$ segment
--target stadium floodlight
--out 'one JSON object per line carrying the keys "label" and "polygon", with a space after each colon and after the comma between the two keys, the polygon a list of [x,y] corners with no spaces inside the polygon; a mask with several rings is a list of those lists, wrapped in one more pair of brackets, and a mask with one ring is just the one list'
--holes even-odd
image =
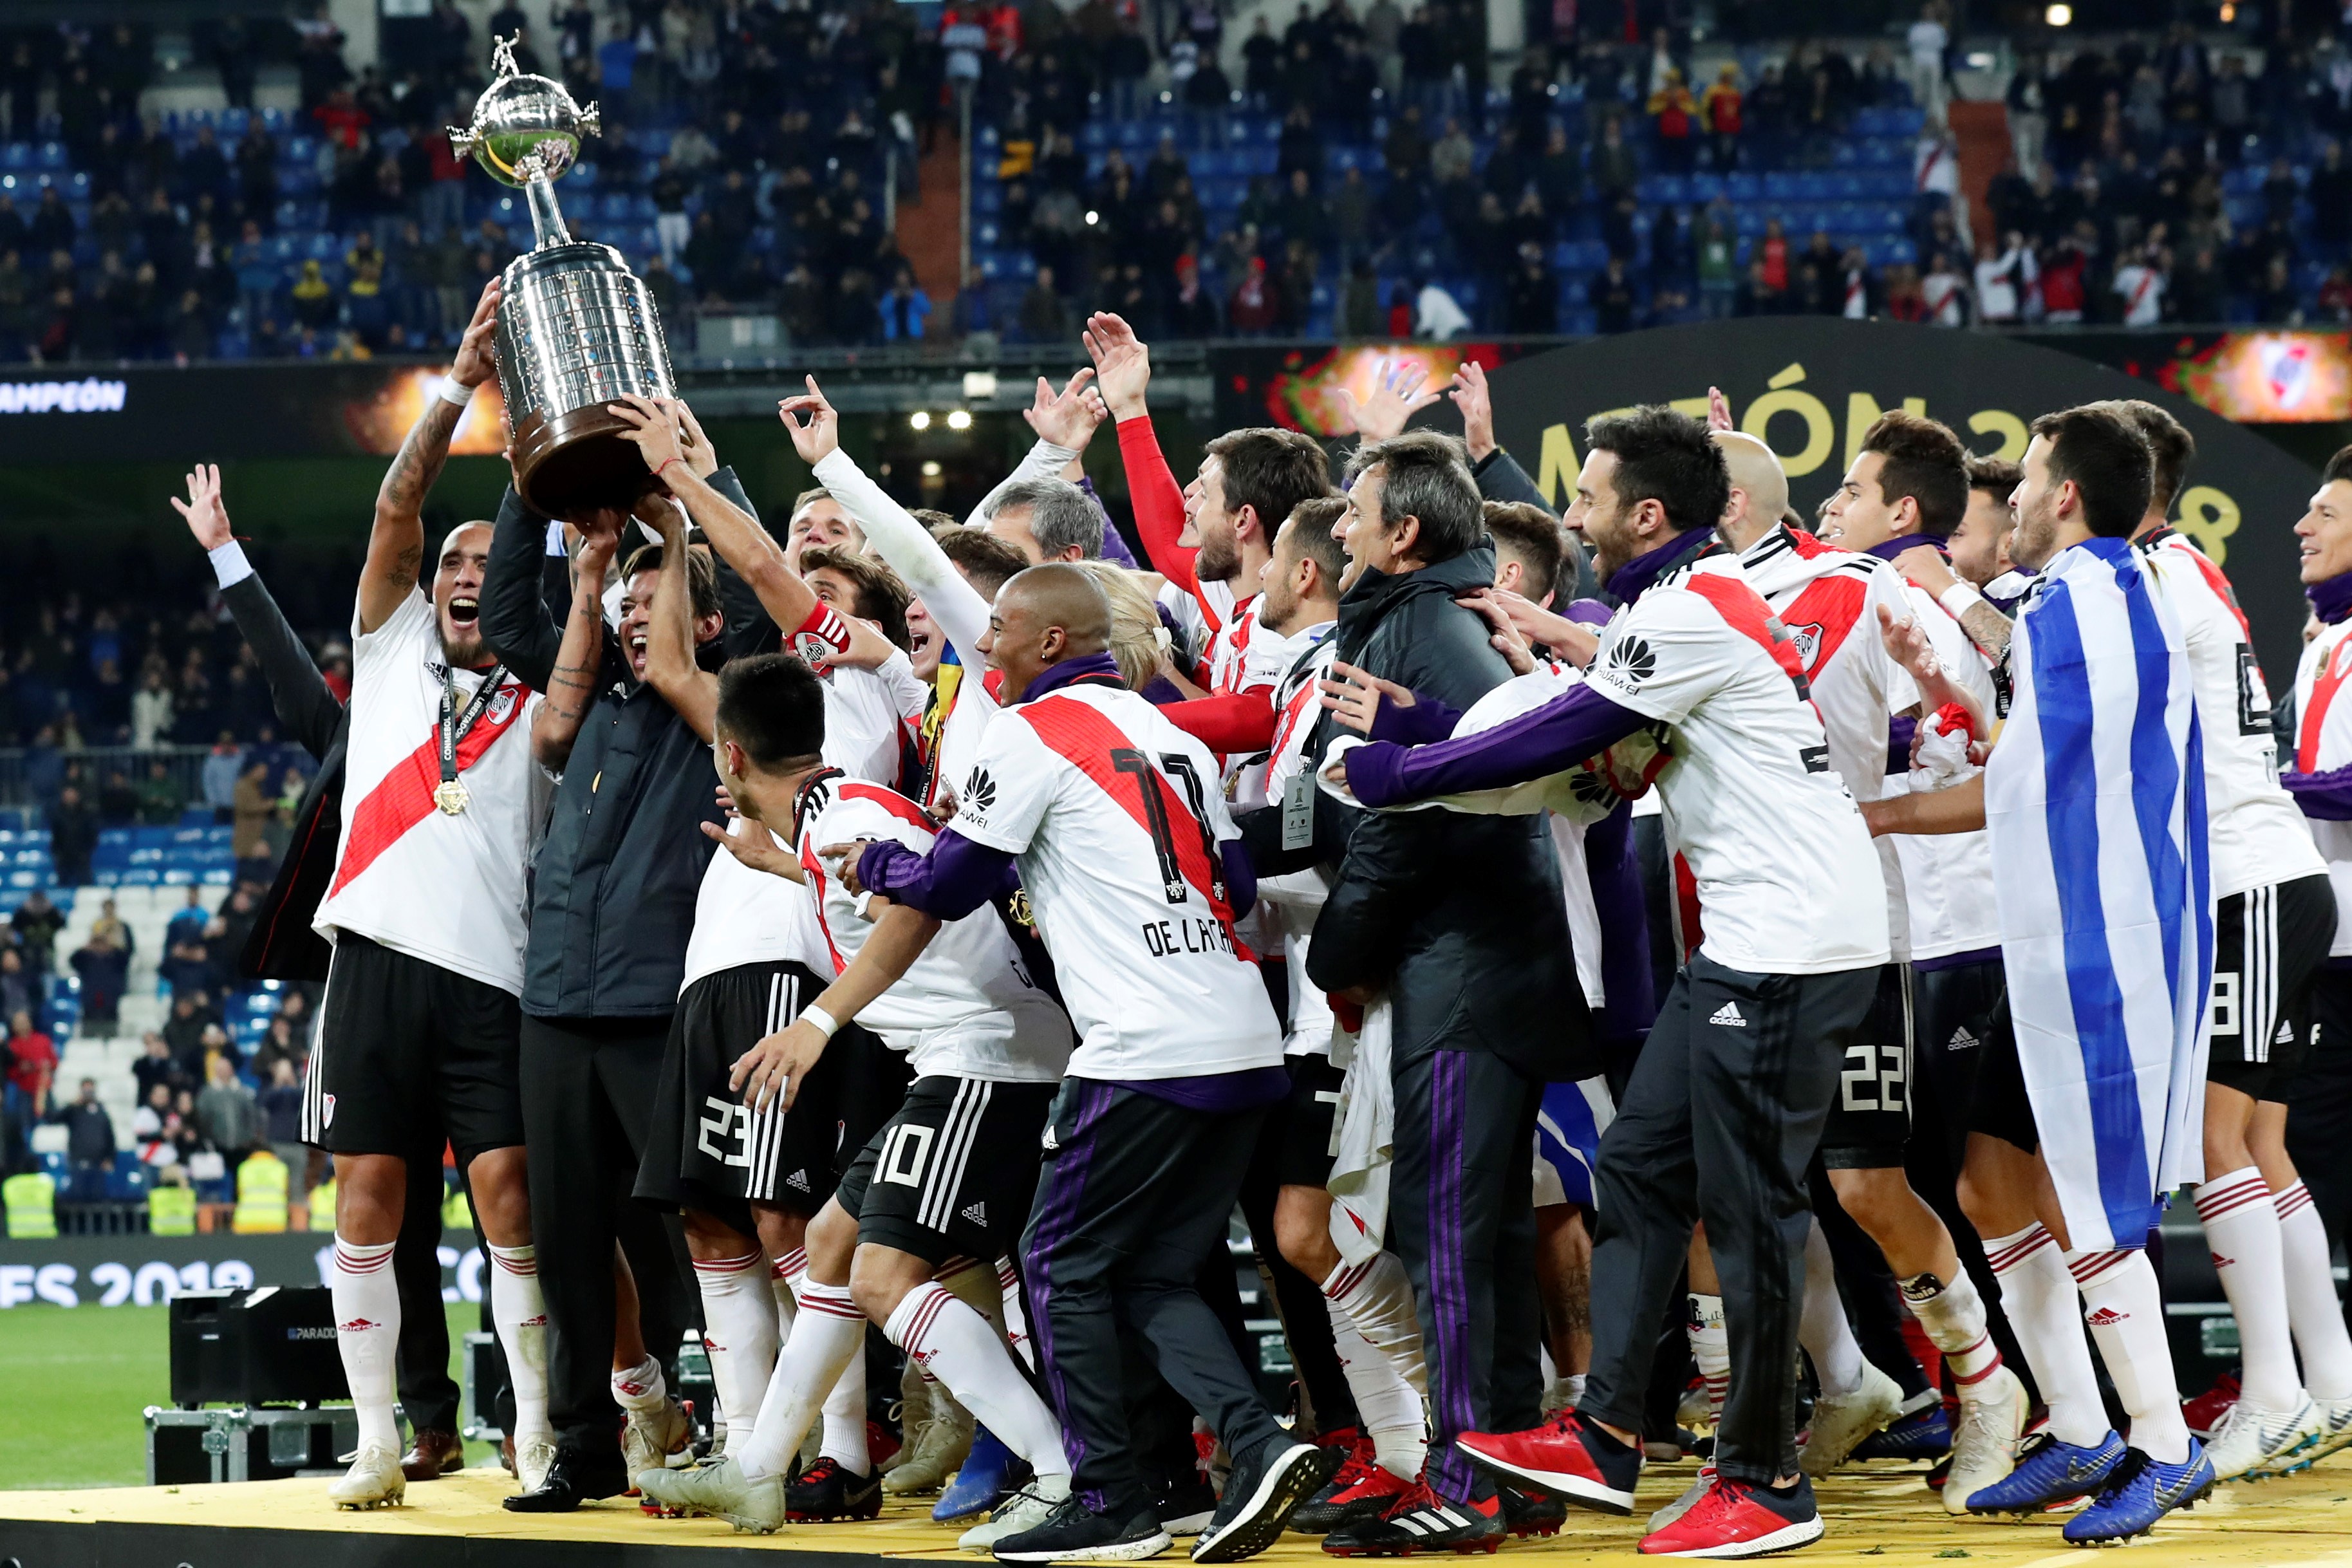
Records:
{"label": "stadium floodlight", "polygon": [[947,424],[951,430],[961,432],[970,429],[973,418],[968,410],[958,409],[949,413],[947,416]]}
{"label": "stadium floodlight", "polygon": [[2045,13],[2045,21],[2051,27],[2063,27],[2070,26],[2074,18],[2072,5],[2060,3],[2049,5]]}
{"label": "stadium floodlight", "polygon": [[930,426],[931,416],[928,411],[917,410],[909,416],[910,427],[919,432],[925,431]]}
{"label": "stadium floodlight", "polygon": [[924,478],[930,479],[939,478],[941,472],[941,465],[937,460],[926,460],[921,466],[921,472]]}

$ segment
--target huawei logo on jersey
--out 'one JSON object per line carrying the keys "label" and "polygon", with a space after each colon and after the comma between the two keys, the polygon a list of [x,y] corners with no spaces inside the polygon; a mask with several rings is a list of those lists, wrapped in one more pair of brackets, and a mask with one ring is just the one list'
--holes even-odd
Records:
{"label": "huawei logo on jersey", "polygon": [[976,814],[984,814],[992,805],[995,798],[996,789],[992,776],[985,767],[975,767],[968,778],[961,802],[963,808]]}
{"label": "huawei logo on jersey", "polygon": [[1629,637],[1619,639],[1609,649],[1606,663],[1608,669],[1630,687],[1654,675],[1656,668],[1655,655],[1645,641],[1639,637]]}

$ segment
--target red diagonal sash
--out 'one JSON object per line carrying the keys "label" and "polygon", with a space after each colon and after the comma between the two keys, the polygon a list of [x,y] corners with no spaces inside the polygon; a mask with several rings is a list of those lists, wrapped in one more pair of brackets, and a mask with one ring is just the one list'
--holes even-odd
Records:
{"label": "red diagonal sash", "polygon": [[1805,687],[1805,671],[1791,640],[1773,635],[1772,611],[1748,584],[1719,574],[1693,571],[1684,578],[1682,584],[1708,602],[1731,628],[1762,647],[1801,689]]}
{"label": "red diagonal sash", "polygon": [[2298,773],[2317,773],[2322,733],[2328,711],[2348,677],[2352,677],[2352,637],[2337,642],[2316,675],[2310,698],[2301,720],[2295,766]]}
{"label": "red diagonal sash", "polygon": [[[1140,792],[1146,782],[1158,791],[1181,875],[1225,930],[1236,955],[1245,962],[1255,962],[1255,956],[1234,931],[1234,915],[1228,900],[1216,890],[1219,881],[1207,858],[1205,831],[1181,792],[1172,787],[1155,763],[1143,777],[1116,769],[1110,754],[1116,749],[1144,749],[1104,715],[1074,697],[1050,696],[1012,710],[1024,718],[1049,749],[1067,761],[1105,792],[1149,835],[1150,818]],[[1203,780],[1205,787],[1215,787],[1215,779]]]}
{"label": "red diagonal sash", "polygon": [[1858,622],[1868,593],[1866,583],[1851,574],[1841,573],[1818,578],[1777,615],[1785,627],[1819,626],[1821,634],[1807,673],[1822,671]]}
{"label": "red diagonal sash", "polygon": [[[435,809],[433,793],[441,782],[438,727],[408,756],[400,760],[354,808],[329,897],[363,873],[378,857]],[[456,747],[456,765],[461,774],[517,722],[527,708],[528,689],[517,681],[509,684],[515,696],[503,718],[493,718],[488,708]]]}

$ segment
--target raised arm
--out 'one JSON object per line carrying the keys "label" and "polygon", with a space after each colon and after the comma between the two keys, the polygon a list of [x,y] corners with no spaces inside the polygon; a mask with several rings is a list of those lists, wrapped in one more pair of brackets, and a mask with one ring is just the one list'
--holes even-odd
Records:
{"label": "raised arm", "polygon": [[1117,422],[1120,450],[1138,531],[1149,564],[1197,601],[1213,626],[1221,622],[1215,609],[1202,599],[1193,562],[1198,548],[1181,543],[1185,522],[1183,493],[1161,453],[1148,411],[1147,396],[1150,373],[1149,349],[1122,318],[1104,311],[1090,318],[1083,338],[1096,366],[1097,393],[1110,417]]}
{"label": "raised arm", "polygon": [[[357,604],[359,631],[370,633],[384,623],[416,589],[425,551],[421,513],[424,502],[446,464],[449,445],[467,405],[436,395],[411,428],[380,486]],[[499,295],[499,283],[495,279],[484,288],[452,367],[448,380],[470,393],[495,372],[491,345]]]}
{"label": "raised arm", "polygon": [[648,512],[662,539],[664,570],[660,573],[648,622],[646,678],[702,741],[712,740],[718,678],[697,664],[685,517],[679,507],[667,497],[654,496],[639,510]]}
{"label": "raised arm", "polygon": [[623,514],[598,513],[583,527],[575,565],[572,604],[546,684],[535,683],[546,697],[534,716],[531,740],[534,757],[550,771],[561,771],[565,765],[600,682],[605,639],[603,595],[607,571],[619,542]]}
{"label": "raised arm", "polygon": [[807,394],[780,406],[780,416],[801,458],[811,466],[817,479],[861,528],[877,554],[897,572],[946,636],[967,669],[982,669],[986,661],[977,644],[988,627],[989,604],[957,570],[926,528],[877,485],[838,447],[839,416],[810,376]]}
{"label": "raised arm", "polygon": [[990,491],[965,519],[966,526],[982,527],[1001,493],[1013,485],[1041,479],[1062,477],[1078,483],[1084,472],[1070,473],[1103,416],[1100,402],[1087,386],[1096,373],[1081,368],[1057,393],[1046,378],[1040,376],[1032,408],[1022,412],[1039,439],[1007,478]]}
{"label": "raised arm", "polygon": [[257,654],[271,693],[274,712],[284,728],[317,760],[330,748],[342,718],[342,705],[328,686],[314,659],[245,557],[226,512],[217,465],[199,465],[185,478],[190,500],[171,499],[198,543],[206,550],[220,592],[245,639]]}

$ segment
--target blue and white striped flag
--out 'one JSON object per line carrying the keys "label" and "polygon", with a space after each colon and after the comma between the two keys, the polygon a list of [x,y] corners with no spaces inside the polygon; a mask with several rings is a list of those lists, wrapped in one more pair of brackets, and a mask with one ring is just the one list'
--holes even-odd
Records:
{"label": "blue and white striped flag", "polygon": [[2061,551],[2035,583],[2012,632],[2012,707],[1985,770],[1986,802],[2008,989],[2022,1073],[2074,1248],[2097,1250],[2142,1247],[2165,1193],[2201,1176],[2201,1126],[2213,939],[2201,746],[2182,636],[2126,540],[2096,537]]}

